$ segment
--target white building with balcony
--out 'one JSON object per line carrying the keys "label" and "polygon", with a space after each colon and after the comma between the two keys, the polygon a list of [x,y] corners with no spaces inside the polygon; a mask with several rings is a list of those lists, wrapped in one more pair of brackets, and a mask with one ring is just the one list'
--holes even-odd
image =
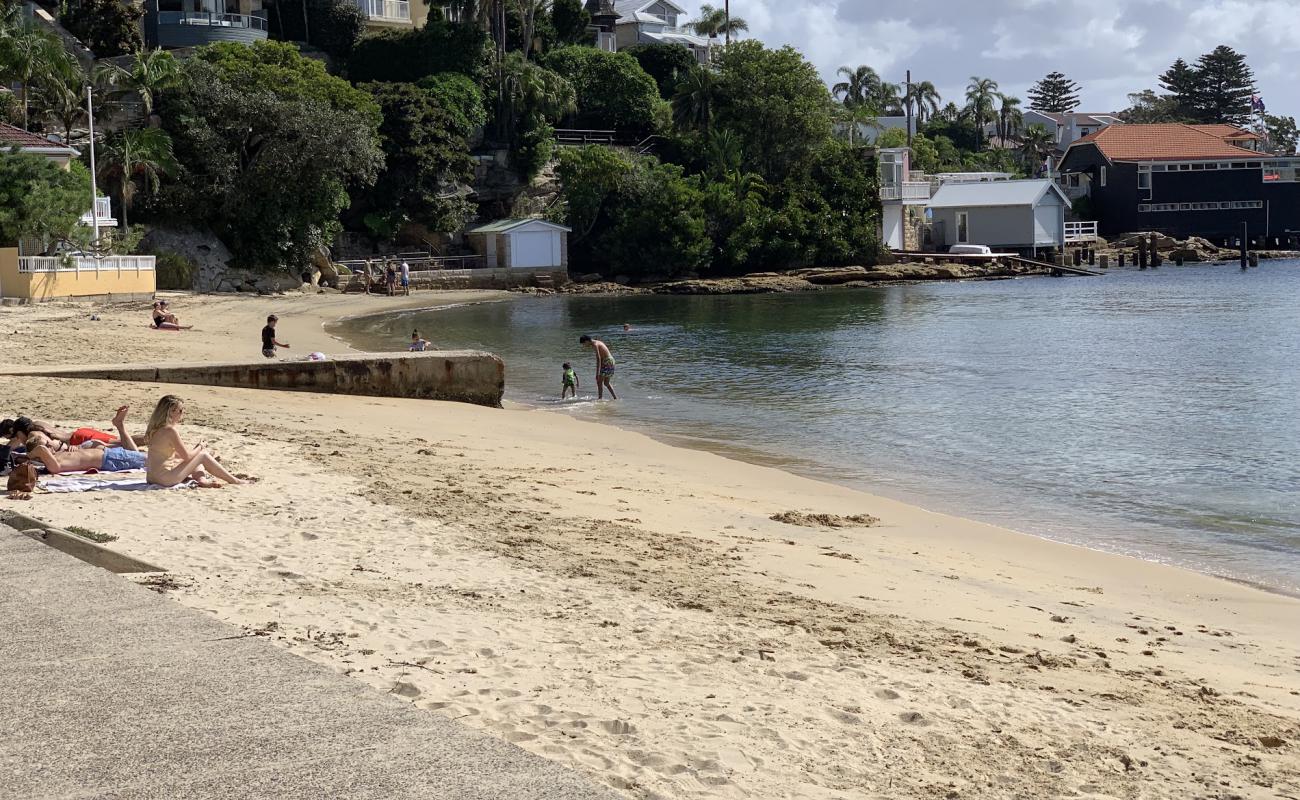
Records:
{"label": "white building with balcony", "polygon": [[[616,0],[612,4],[613,10],[618,16],[614,29],[614,43],[617,50],[635,45],[660,43],[678,45],[688,48],[700,63],[708,63],[716,40],[696,34],[687,24],[687,11],[672,0]],[[597,9],[602,4],[595,2]]]}
{"label": "white building with balcony", "polygon": [[355,0],[364,17],[369,28],[376,29],[414,27],[422,27],[427,17],[428,6],[421,0],[412,1],[408,0]]}
{"label": "white building with balcony", "polygon": [[906,148],[885,148],[878,151],[880,194],[882,205],[882,243],[891,250],[917,250],[920,246],[918,231],[923,222],[924,209],[931,197],[932,187],[930,179],[922,173],[910,169],[910,150]]}

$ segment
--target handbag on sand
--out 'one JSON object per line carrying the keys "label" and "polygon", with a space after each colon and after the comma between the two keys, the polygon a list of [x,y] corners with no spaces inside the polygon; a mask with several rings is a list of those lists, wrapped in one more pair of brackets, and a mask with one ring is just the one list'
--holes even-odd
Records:
{"label": "handbag on sand", "polygon": [[37,485],[38,475],[35,465],[29,462],[25,462],[15,466],[8,476],[7,485],[8,495],[10,499],[30,500]]}

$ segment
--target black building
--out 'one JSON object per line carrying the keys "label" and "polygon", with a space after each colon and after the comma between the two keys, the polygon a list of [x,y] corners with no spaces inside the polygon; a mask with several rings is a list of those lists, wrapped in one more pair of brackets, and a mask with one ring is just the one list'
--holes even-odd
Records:
{"label": "black building", "polygon": [[1058,167],[1068,195],[1088,198],[1102,236],[1112,236],[1139,231],[1157,231],[1179,238],[1197,235],[1220,243],[1241,235],[1245,223],[1250,239],[1276,245],[1300,234],[1300,157],[1281,158],[1249,149],[1259,137],[1229,125],[1194,126],[1179,124],[1112,125],[1071,144]]}

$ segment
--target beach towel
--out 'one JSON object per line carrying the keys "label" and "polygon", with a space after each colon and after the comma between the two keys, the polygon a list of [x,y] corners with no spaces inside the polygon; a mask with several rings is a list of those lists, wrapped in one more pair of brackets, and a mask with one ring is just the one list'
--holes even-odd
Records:
{"label": "beach towel", "polygon": [[165,487],[147,483],[142,470],[124,473],[72,474],[43,478],[38,485],[40,490],[52,493],[74,493],[105,490],[128,491],[160,490],[171,488],[192,488],[198,484],[193,481],[181,483],[174,487]]}

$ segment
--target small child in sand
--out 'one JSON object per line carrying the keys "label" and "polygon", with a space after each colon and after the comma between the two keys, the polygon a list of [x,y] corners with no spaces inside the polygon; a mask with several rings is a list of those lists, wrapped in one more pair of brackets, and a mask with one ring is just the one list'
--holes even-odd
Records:
{"label": "small child in sand", "polygon": [[411,337],[411,341],[408,350],[412,352],[425,352],[431,344],[429,340],[421,338],[418,330],[413,330]]}
{"label": "small child in sand", "polygon": [[566,399],[570,390],[576,399],[576,394],[579,383],[576,373],[569,362],[565,362],[562,366],[563,370],[562,377],[562,393],[561,398]]}
{"label": "small child in sand", "polygon": [[277,338],[275,329],[279,318],[275,315],[269,315],[265,326],[262,330],[262,354],[268,358],[275,358],[277,348],[289,348],[289,344],[279,342]]}

